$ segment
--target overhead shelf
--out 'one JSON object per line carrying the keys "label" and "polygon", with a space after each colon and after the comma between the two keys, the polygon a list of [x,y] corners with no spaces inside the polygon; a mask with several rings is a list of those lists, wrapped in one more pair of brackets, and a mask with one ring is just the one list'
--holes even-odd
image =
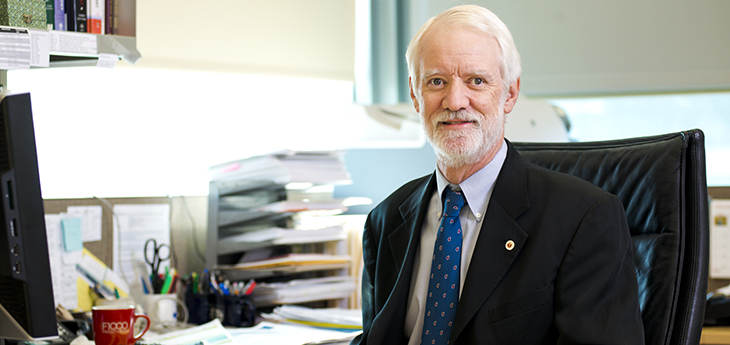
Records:
{"label": "overhead shelf", "polygon": [[136,47],[136,37],[113,35],[102,35],[76,32],[58,31],[48,31],[50,38],[50,67],[94,66],[96,62],[101,54],[116,55],[120,59],[132,65],[136,63],[141,56]]}
{"label": "overhead shelf", "polygon": [[106,63],[113,64],[114,59],[121,59],[132,65],[142,57],[136,47],[136,37],[116,35],[107,35],[76,32],[34,29],[0,26],[0,70],[0,94],[8,87],[7,74],[7,69],[14,69],[96,66],[100,63],[100,57],[107,59]]}
{"label": "overhead shelf", "polygon": [[[2,56],[12,56],[13,59],[22,58],[28,54],[35,56],[49,55],[51,62],[56,63],[62,63],[74,60],[85,61],[98,59],[101,54],[113,55],[133,65],[141,56],[136,47],[136,37],[127,36],[94,34],[79,32],[34,29],[0,26],[0,44],[3,48]],[[56,67],[52,63],[51,67]]]}

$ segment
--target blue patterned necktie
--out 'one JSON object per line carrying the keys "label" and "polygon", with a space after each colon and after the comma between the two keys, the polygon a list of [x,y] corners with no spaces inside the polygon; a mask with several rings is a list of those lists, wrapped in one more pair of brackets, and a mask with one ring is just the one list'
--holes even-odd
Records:
{"label": "blue patterned necktie", "polygon": [[459,216],[460,211],[464,203],[464,199],[461,191],[453,191],[446,187],[443,216],[438,231],[433,254],[424,322],[421,340],[421,344],[448,344],[449,339],[458,303],[460,287],[460,266],[462,238],[462,231]]}

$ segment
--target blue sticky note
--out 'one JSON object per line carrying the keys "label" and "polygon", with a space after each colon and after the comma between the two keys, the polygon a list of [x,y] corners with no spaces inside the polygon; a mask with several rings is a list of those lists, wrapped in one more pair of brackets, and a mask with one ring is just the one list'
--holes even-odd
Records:
{"label": "blue sticky note", "polygon": [[82,237],[82,219],[78,217],[72,218],[66,218],[61,220],[64,247],[65,251],[70,252],[82,250],[83,246]]}

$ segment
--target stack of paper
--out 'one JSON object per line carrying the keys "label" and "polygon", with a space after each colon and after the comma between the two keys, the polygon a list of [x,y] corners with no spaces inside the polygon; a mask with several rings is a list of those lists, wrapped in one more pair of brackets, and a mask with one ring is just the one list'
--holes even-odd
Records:
{"label": "stack of paper", "polygon": [[257,286],[253,293],[253,303],[259,307],[272,306],[282,304],[301,303],[320,300],[344,298],[349,297],[354,291],[356,287],[356,282],[354,277],[348,276],[335,276],[331,277],[291,280],[292,281],[277,283],[262,283]]}
{"label": "stack of paper", "polygon": [[219,265],[218,268],[223,269],[236,269],[252,271],[276,271],[281,273],[286,272],[296,272],[316,270],[342,268],[348,267],[351,263],[351,257],[347,255],[336,255],[312,253],[313,254],[290,254],[272,257],[266,259],[241,263],[232,266],[226,265]]}
{"label": "stack of paper", "polygon": [[243,327],[229,330],[234,339],[239,344],[293,345],[304,345],[316,344],[339,345],[348,345],[354,337],[361,333],[361,330],[338,329],[337,330],[298,325],[277,323],[263,321],[252,327]]}
{"label": "stack of paper", "polygon": [[[347,210],[347,205],[355,204],[349,199],[332,199],[334,200],[316,202],[306,201],[298,201],[294,200],[277,202],[258,206],[247,209],[227,209],[219,212],[219,225],[224,226],[236,224],[241,222],[265,217],[278,214],[283,214],[301,212],[308,212],[310,216],[324,216],[341,214]],[[358,198],[352,198],[354,201]]]}
{"label": "stack of paper", "polygon": [[288,322],[326,328],[345,329],[362,329],[362,311],[358,309],[330,308],[325,308],[315,309],[301,306],[291,305],[285,305],[274,308],[272,314],[262,314],[264,318],[282,322]]}
{"label": "stack of paper", "polygon": [[219,240],[218,247],[219,254],[225,254],[251,250],[278,245],[310,243],[342,240],[346,239],[347,235],[342,225],[310,230],[288,229],[274,227],[266,229],[250,231],[237,235],[224,237]]}
{"label": "stack of paper", "polygon": [[272,181],[277,183],[304,182],[318,184],[346,184],[351,183],[351,178],[344,165],[343,159],[344,151],[314,151],[310,152],[294,151],[284,151],[265,155],[257,156],[226,163],[211,167],[209,171],[210,179],[214,181],[231,181],[236,180],[259,181]]}
{"label": "stack of paper", "polygon": [[[177,345],[184,344],[218,345],[239,344],[295,345],[300,345],[305,343],[318,344],[347,344],[360,332],[346,329],[338,330],[333,330],[297,325],[272,323],[264,321],[252,327],[224,328],[218,319],[214,320],[202,325],[186,329],[174,331],[159,335],[155,335],[149,332],[143,337],[141,344],[173,344]],[[334,339],[341,339],[341,342],[333,342]]]}

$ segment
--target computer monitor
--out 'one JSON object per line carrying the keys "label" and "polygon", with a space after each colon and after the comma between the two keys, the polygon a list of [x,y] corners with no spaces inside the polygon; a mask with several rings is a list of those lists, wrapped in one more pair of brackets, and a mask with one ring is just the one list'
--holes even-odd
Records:
{"label": "computer monitor", "polygon": [[43,202],[41,195],[30,94],[6,95],[0,103],[0,188],[1,195],[0,220],[0,339],[11,339],[28,340],[55,337],[57,333],[55,310],[45,224]]}

